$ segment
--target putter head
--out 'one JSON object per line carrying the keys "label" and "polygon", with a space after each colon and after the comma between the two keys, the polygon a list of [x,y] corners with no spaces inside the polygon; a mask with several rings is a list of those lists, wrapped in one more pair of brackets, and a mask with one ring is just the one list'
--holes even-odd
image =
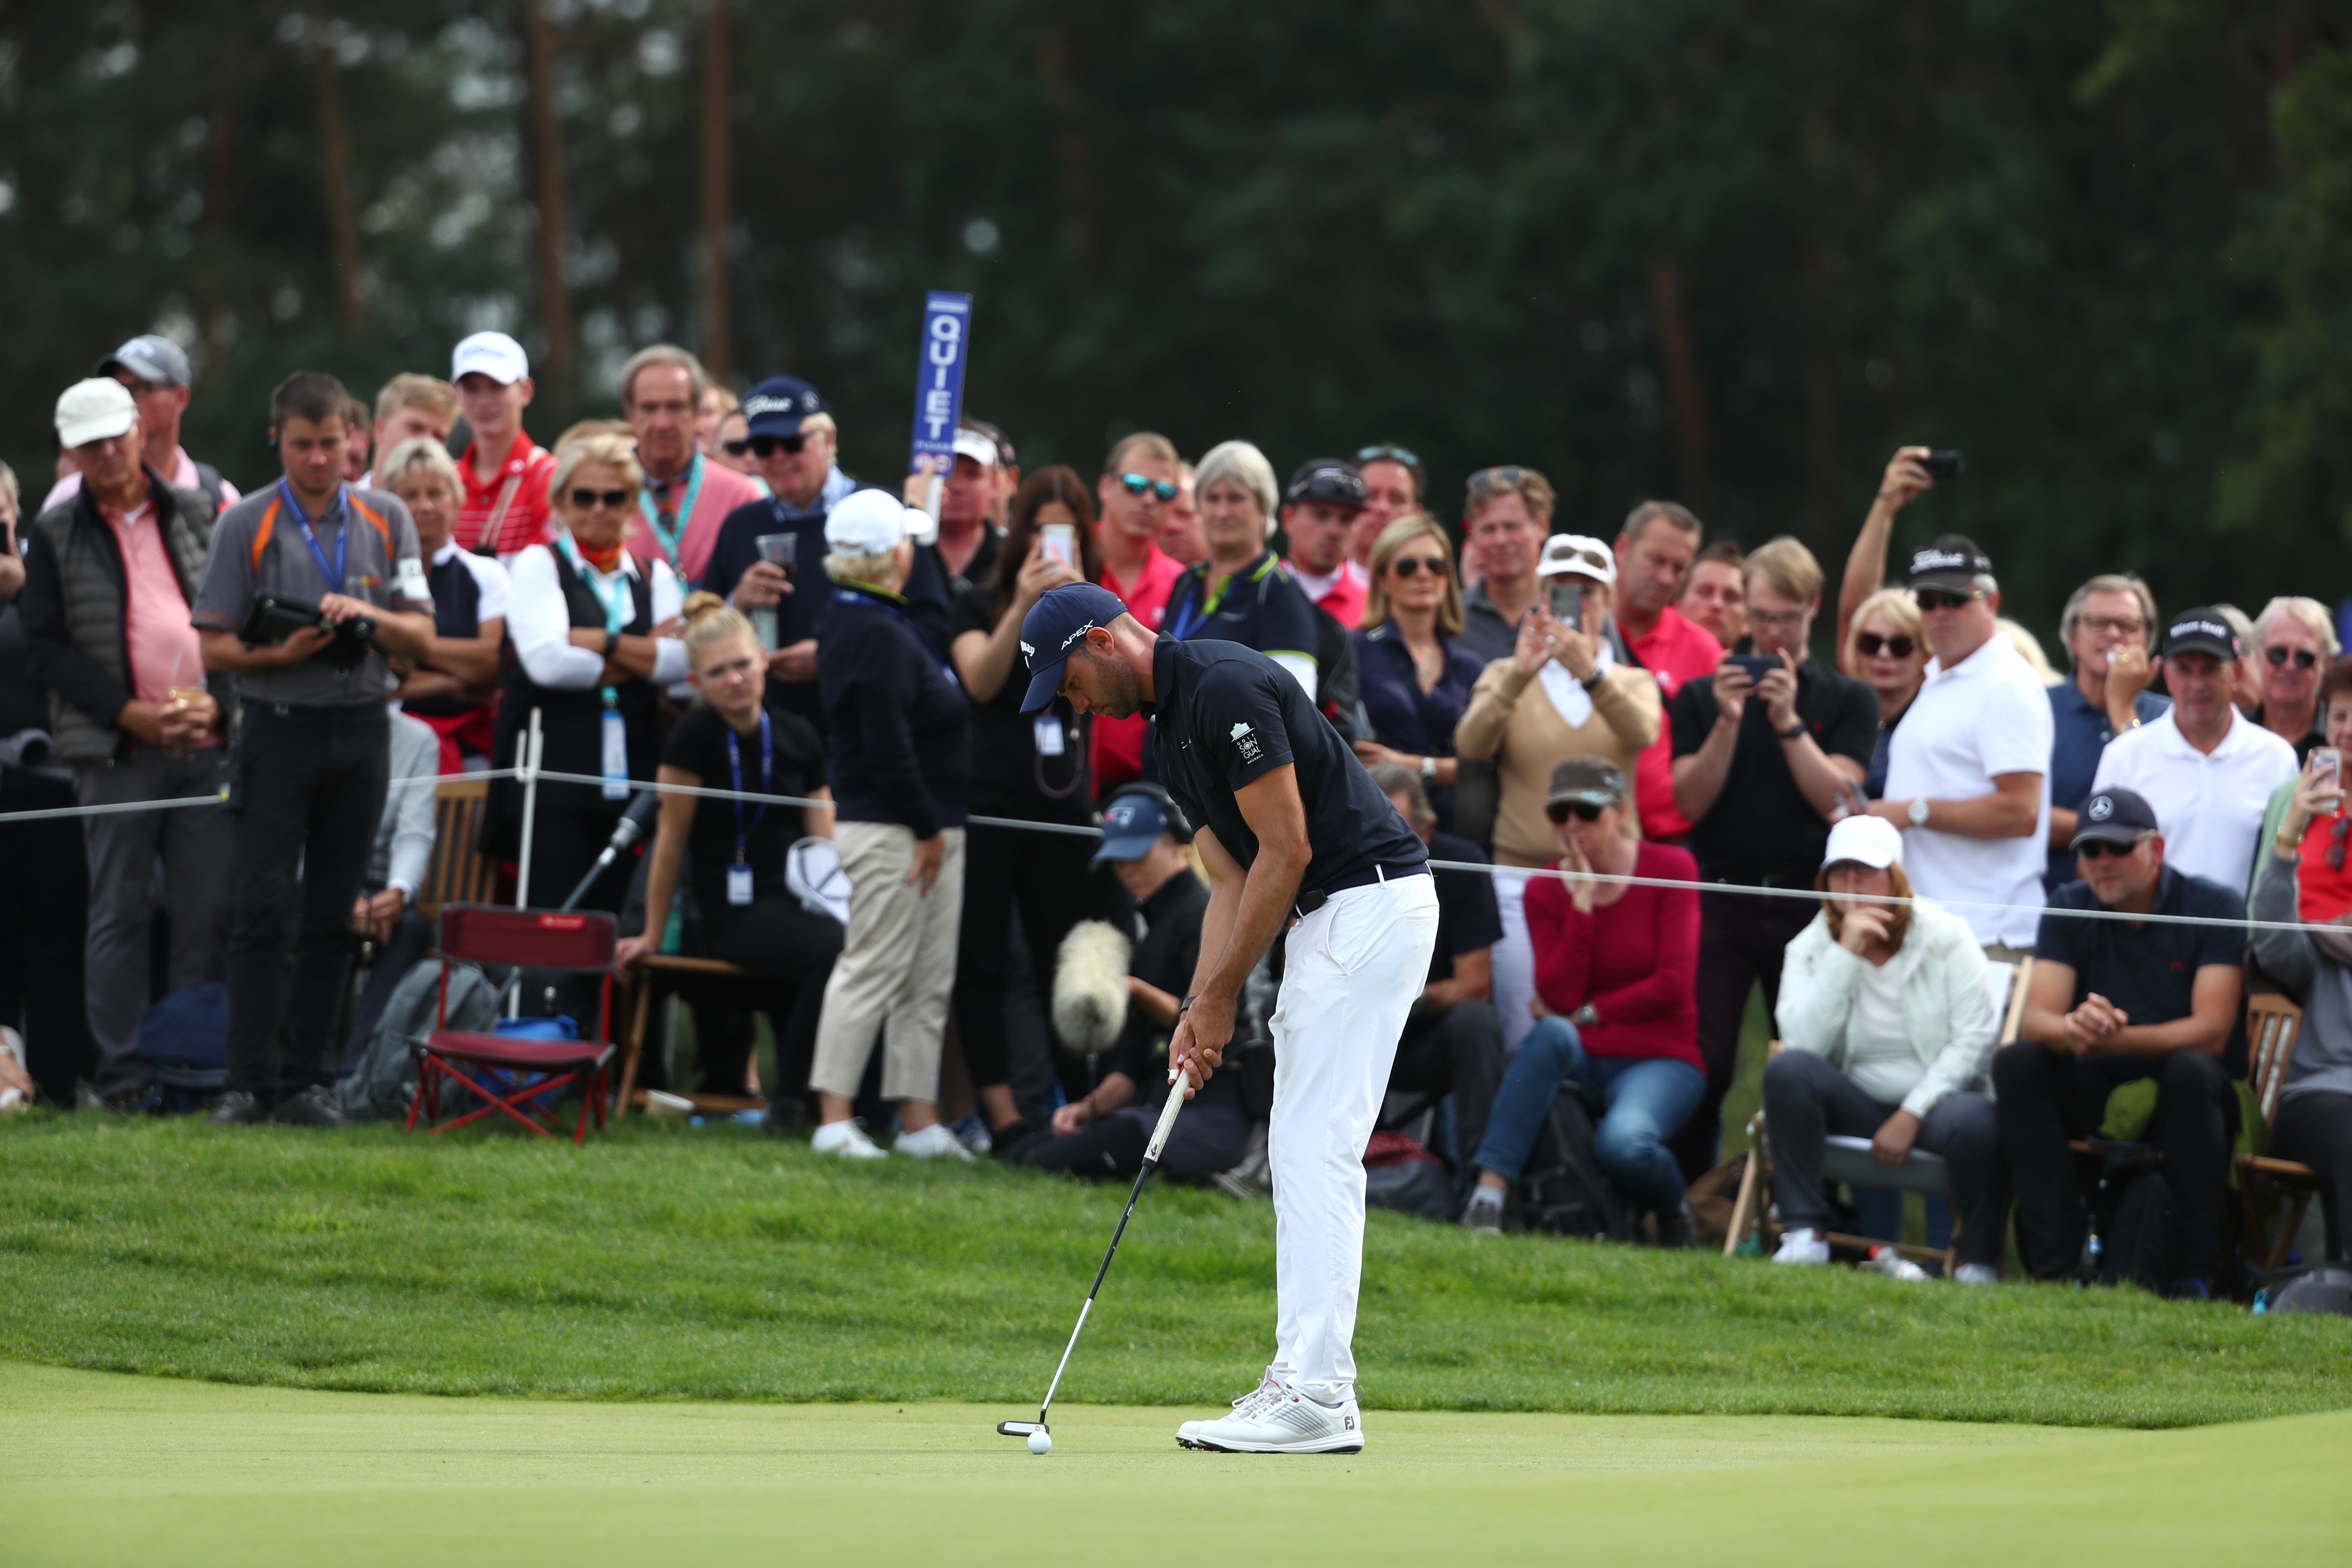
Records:
{"label": "putter head", "polygon": [[999,1423],[996,1430],[1002,1435],[1024,1438],[1033,1434],[1041,1433],[1050,1434],[1050,1429],[1045,1424],[1038,1422],[1007,1420]]}

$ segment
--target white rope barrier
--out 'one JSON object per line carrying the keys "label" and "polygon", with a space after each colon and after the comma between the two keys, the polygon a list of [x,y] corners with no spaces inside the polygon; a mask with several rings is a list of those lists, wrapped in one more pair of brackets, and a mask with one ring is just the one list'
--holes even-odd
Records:
{"label": "white rope barrier", "polygon": [[[226,803],[226,792],[212,795],[0,813],[0,826],[13,823],[106,816],[143,811],[158,811],[203,806],[217,806]],[[518,769],[499,769],[484,771],[395,778],[387,781],[388,788],[436,787],[446,783],[516,777]]]}

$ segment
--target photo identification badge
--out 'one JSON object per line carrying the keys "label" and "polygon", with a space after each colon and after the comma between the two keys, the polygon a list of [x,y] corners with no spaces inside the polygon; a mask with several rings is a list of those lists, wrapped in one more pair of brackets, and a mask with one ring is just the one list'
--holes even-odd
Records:
{"label": "photo identification badge", "polygon": [[625,721],[616,706],[608,705],[602,713],[602,797],[606,800],[625,800],[629,795],[627,741]]}
{"label": "photo identification badge", "polygon": [[729,865],[727,876],[727,901],[733,906],[748,906],[753,902],[753,876],[751,868],[747,864],[736,862]]}
{"label": "photo identification badge", "polygon": [[1035,721],[1035,745],[1037,752],[1043,757],[1060,757],[1066,753],[1066,745],[1065,731],[1059,720],[1051,713],[1038,715]]}

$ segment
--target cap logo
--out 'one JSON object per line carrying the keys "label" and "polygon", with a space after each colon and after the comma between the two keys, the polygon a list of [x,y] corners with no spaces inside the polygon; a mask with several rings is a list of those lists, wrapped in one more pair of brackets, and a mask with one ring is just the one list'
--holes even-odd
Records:
{"label": "cap logo", "polygon": [[1075,629],[1065,637],[1061,645],[1061,650],[1066,652],[1076,642],[1082,639],[1087,633],[1096,628],[1097,623],[1089,620]]}
{"label": "cap logo", "polygon": [[1967,567],[1971,564],[1969,556],[1954,552],[1930,550],[1918,551],[1913,558],[1914,573],[1929,570]]}
{"label": "cap logo", "polygon": [[1018,643],[1025,664],[1034,666],[1036,656],[1034,647],[1024,639]]}
{"label": "cap logo", "polygon": [[2094,797],[2086,805],[2084,815],[2090,821],[2098,822],[2107,820],[2114,813],[2114,803],[2111,797],[2104,794]]}
{"label": "cap logo", "polygon": [[2168,636],[2175,637],[2200,634],[2222,640],[2231,640],[2234,635],[2227,626],[2214,622],[2192,619],[2177,623],[2168,629]]}
{"label": "cap logo", "polygon": [[[769,413],[790,414],[795,411],[795,400],[790,395],[779,397],[755,395],[744,400],[742,410],[747,418]],[[810,405],[814,408],[814,399],[810,399]]]}

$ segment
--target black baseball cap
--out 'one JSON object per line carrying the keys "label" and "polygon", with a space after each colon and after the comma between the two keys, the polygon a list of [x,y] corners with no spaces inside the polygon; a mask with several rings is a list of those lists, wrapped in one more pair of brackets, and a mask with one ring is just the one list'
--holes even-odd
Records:
{"label": "black baseball cap", "polygon": [[1137,860],[1150,852],[1162,833],[1171,834],[1181,841],[1189,841],[1192,834],[1181,812],[1173,811],[1158,788],[1130,786],[1117,793],[1103,812],[1101,845],[1090,864]]}
{"label": "black baseball cap", "polygon": [[1912,553],[1908,584],[1913,590],[1928,589],[1964,595],[1974,592],[1977,577],[1992,575],[1992,562],[1973,541],[1958,533],[1939,536]]}
{"label": "black baseball cap", "polygon": [[1366,504],[1366,488],[1360,470],[1354,465],[1337,458],[1318,458],[1304,464],[1293,473],[1284,495],[1284,505],[1309,500],[1351,510],[1360,510]]}
{"label": "black baseball cap", "polygon": [[1095,584],[1081,583],[1062,585],[1045,594],[1024,616],[1020,636],[1021,651],[1031,676],[1021,710],[1026,713],[1042,710],[1053,700],[1061,684],[1063,668],[1071,647],[1090,629],[1108,626],[1129,611],[1118,596]]}
{"label": "black baseball cap", "polygon": [[2178,613],[2168,625],[2163,640],[2162,656],[2168,657],[2186,652],[2203,652],[2223,660],[2234,660],[2242,657],[2234,631],[2217,606],[2200,606]]}
{"label": "black baseball cap", "polygon": [[745,417],[747,437],[790,437],[799,434],[806,416],[824,411],[818,389],[803,380],[788,376],[773,376],[754,385],[741,401],[740,411]]}
{"label": "black baseball cap", "polygon": [[2069,848],[2093,840],[2129,847],[2137,843],[2142,834],[2160,830],[2156,813],[2143,796],[2128,789],[2114,788],[2094,792],[2078,814],[2078,828]]}

